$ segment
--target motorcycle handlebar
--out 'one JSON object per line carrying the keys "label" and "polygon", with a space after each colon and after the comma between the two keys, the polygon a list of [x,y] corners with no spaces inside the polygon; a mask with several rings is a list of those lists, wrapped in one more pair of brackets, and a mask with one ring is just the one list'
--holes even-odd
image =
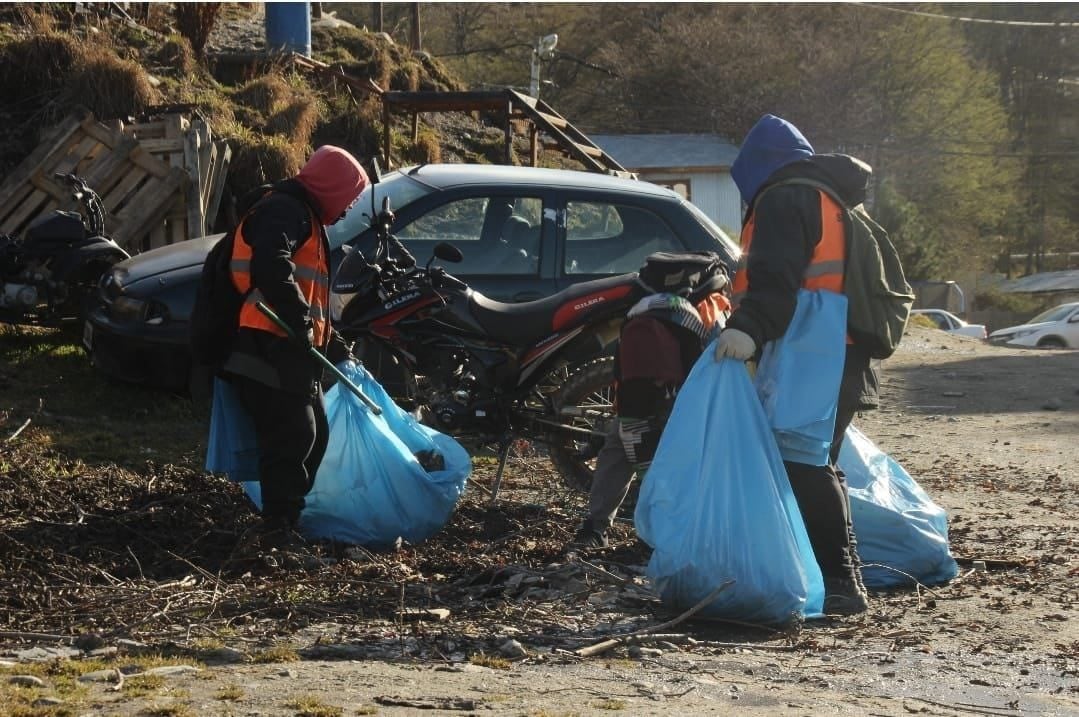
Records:
{"label": "motorcycle handlebar", "polygon": [[57,172],[52,175],[54,179],[66,183],[71,187],[73,199],[81,203],[85,207],[87,229],[91,235],[98,236],[104,235],[105,212],[99,195],[80,177],[73,173],[63,173]]}

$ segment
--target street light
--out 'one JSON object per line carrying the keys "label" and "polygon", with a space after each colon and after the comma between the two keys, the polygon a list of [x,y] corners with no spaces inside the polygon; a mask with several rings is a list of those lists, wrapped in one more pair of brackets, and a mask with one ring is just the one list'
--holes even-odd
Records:
{"label": "street light", "polygon": [[538,39],[536,44],[533,48],[531,62],[531,74],[529,94],[535,98],[539,98],[540,66],[541,60],[549,60],[553,58],[554,54],[554,50],[558,41],[558,35],[553,33]]}

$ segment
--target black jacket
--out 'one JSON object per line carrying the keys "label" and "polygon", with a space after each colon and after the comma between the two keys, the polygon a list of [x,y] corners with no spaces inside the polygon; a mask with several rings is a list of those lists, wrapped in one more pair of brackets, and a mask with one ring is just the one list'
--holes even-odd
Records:
{"label": "black jacket", "polygon": [[[792,319],[803,278],[821,236],[820,193],[810,186],[787,185],[764,192],[765,188],[780,181],[797,177],[816,180],[832,187],[849,206],[861,204],[865,199],[870,170],[866,165],[846,155],[818,154],[780,168],[772,174],[758,193],[753,208],[755,231],[746,261],[748,284],[747,292],[725,326],[745,332],[753,338],[759,350],[767,342],[782,337]],[[856,395],[859,408],[877,406],[878,380],[867,353],[856,345],[848,345],[845,365],[843,395]]]}
{"label": "black jacket", "polygon": [[[237,241],[246,240],[252,251],[250,271],[253,285],[261,291],[267,304],[300,336],[307,336],[309,306],[293,276],[295,265],[291,259],[311,236],[312,220],[307,193],[297,181],[285,180],[274,185],[269,193],[259,198],[244,216],[243,239],[237,234]],[[269,386],[296,393],[309,394],[322,375],[322,368],[304,347],[289,339],[260,330],[241,327],[234,343],[233,352],[224,365],[225,373],[246,376]],[[348,357],[349,349],[338,333],[331,329],[327,345],[319,347],[334,364]],[[319,227],[319,236],[328,257],[329,249],[325,232]]]}

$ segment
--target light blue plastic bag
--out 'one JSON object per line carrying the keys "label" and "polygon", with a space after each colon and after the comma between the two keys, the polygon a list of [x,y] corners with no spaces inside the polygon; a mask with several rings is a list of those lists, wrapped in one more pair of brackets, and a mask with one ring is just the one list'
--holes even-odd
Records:
{"label": "light blue plastic bag", "polygon": [[653,461],[643,481],[634,518],[639,536],[654,549],[647,571],[662,599],[680,607],[691,607],[727,580],[736,580],[701,614],[769,624],[785,623],[798,616],[820,616],[823,603],[823,581],[777,447],[743,362],[730,359],[714,362],[714,342],[700,357],[679,393]]}
{"label": "light blue plastic bag", "polygon": [[220,378],[215,378],[213,388],[213,398],[205,468],[208,472],[225,473],[235,482],[258,481],[258,450],[253,422],[241,403],[235,390],[230,383]]}
{"label": "light blue plastic bag", "polygon": [[827,464],[835,425],[837,402],[844,364],[847,320],[847,299],[844,295],[828,291],[810,291],[803,289],[798,292],[796,310],[785,334],[764,347],[754,383],[784,460],[819,466]]}
{"label": "light blue plastic bag", "polygon": [[934,503],[903,468],[851,425],[847,430],[838,461],[848,483],[853,524],[860,557],[863,563],[863,579],[869,587],[887,587],[912,583],[900,571],[927,585],[944,583],[958,575],[958,567],[949,550],[946,512]]}
{"label": "light blue plastic bag", "polygon": [[[330,539],[377,548],[394,544],[399,537],[416,544],[440,530],[450,518],[471,472],[471,460],[466,450],[452,438],[423,425],[394,403],[387,393],[361,365],[349,362],[339,366],[349,379],[382,409],[381,416],[374,416],[354,394],[337,384],[326,393],[325,401],[330,430],[329,443],[311,492],[306,496],[298,527],[303,536],[314,539]],[[442,456],[445,469],[428,472],[418,461],[414,453],[431,450]],[[261,507],[261,486],[256,480],[242,484],[256,506]]]}

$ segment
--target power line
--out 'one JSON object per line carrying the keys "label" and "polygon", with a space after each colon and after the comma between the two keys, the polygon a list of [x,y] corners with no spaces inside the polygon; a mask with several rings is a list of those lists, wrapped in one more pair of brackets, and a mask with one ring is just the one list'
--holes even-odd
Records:
{"label": "power line", "polygon": [[849,1],[848,4],[889,11],[896,13],[918,16],[936,19],[943,19],[952,21],[1022,27],[1047,27],[1052,28],[1079,27],[1079,22],[1024,21],[1020,20],[1001,20],[963,16],[955,16],[923,11],[902,9],[876,3]]}

